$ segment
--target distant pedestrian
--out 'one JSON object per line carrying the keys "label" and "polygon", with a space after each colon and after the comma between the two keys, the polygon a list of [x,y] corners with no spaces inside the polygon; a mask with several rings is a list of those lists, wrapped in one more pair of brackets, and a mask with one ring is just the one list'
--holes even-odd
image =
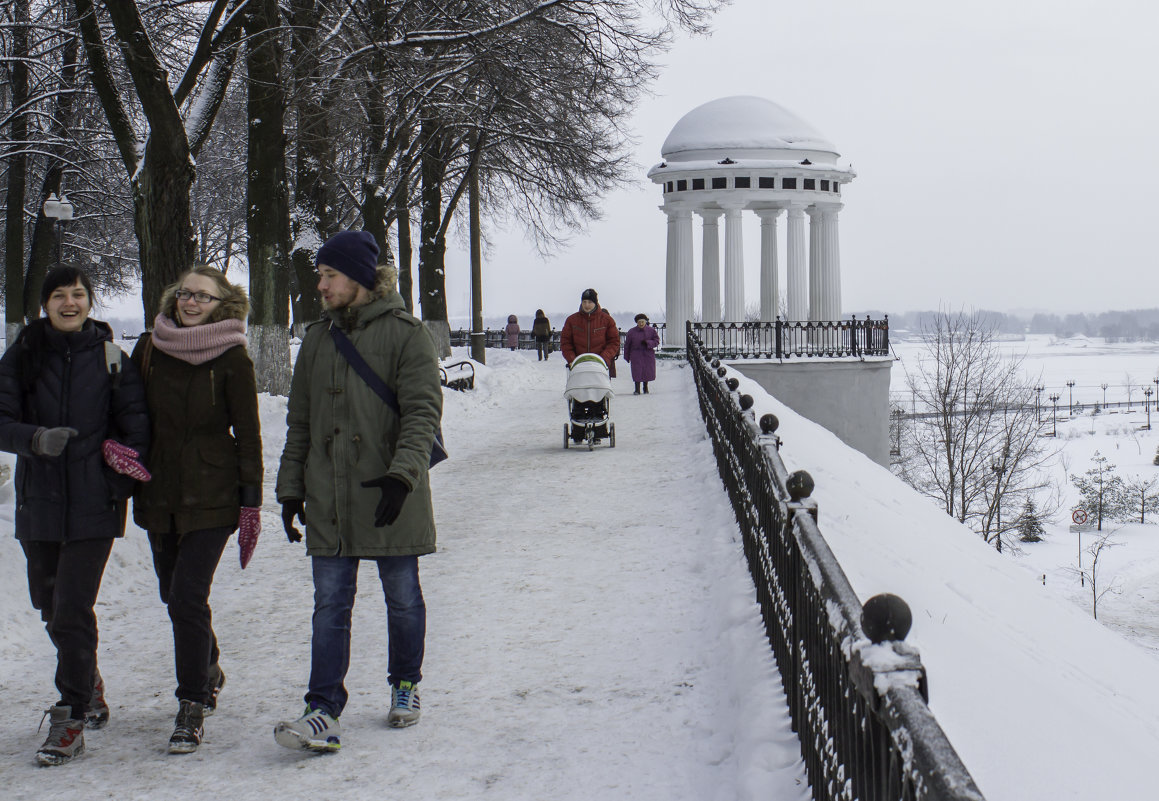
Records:
{"label": "distant pedestrian", "polygon": [[247,352],[246,323],[250,307],[246,292],[214,267],[199,265],[187,271],[163,293],[153,330],[139,339],[132,355],[144,378],[152,428],[151,445],[146,463],[154,479],[138,488],[134,498],[134,521],[148,532],[160,594],[172,623],[178,710],[168,748],[170,754],[196,752],[203,738],[204,718],[216,711],[218,695],[225,683],[209,600],[214,575],[229,537],[237,529],[241,567],[246,566],[258,539],[263,475],[262,448],[254,366]]}
{"label": "distant pedestrian", "polygon": [[507,324],[505,328],[506,339],[506,343],[510,350],[514,351],[518,348],[520,330],[518,320],[516,314],[509,315]]}
{"label": "distant pedestrian", "polygon": [[94,298],[89,275],[69,265],[51,269],[42,285],[41,304],[46,316],[28,324],[0,360],[0,449],[17,455],[14,482],[16,495],[14,528],[27,560],[28,587],[33,607],[39,611],[56,652],[55,682],[61,698],[47,711],[50,721],[49,735],[35,756],[39,765],[62,765],[85,751],[84,728],[100,728],[108,722],[109,710],[97,664],[98,629],[94,606],[114,539],[124,535],[128,499],[137,480],[148,479],[137,457],[149,447],[149,428],[144,391],[138,370],[114,343],[110,325],[89,318]]}
{"label": "distant pedestrian", "polygon": [[379,250],[373,236],[363,231],[341,231],[319,248],[316,261],[325,317],[307,328],[295,363],[287,408],[287,431],[276,485],[287,540],[302,541],[294,519],[305,523],[306,551],[312,562],[314,605],[309,685],[301,718],[276,724],[275,741],[288,748],[324,752],[341,748],[340,718],[349,697],[344,683],[350,663],[351,622],[360,562],[364,559],[375,562],[386,601],[387,671],[390,704],[385,724],[396,729],[418,723],[420,716],[419,686],[424,655],[426,608],[419,580],[419,555],[435,552],[436,532],[428,471],[434,439],[441,418],[442,396],[435,343],[421,321],[406,312],[393,267],[377,264]]}
{"label": "distant pedestrian", "polygon": [[631,372],[635,387],[633,394],[641,395],[641,385],[643,394],[649,394],[649,382],[654,381],[656,376],[656,360],[655,351],[659,344],[659,335],[655,328],[650,325],[648,317],[641,312],[635,316],[636,326],[626,333],[624,349],[625,361],[631,365]]}
{"label": "distant pedestrian", "polygon": [[542,309],[537,310],[532,329],[532,335],[534,336],[537,348],[538,360],[542,361],[547,359],[551,352],[551,327],[550,322],[544,313]]}
{"label": "distant pedestrian", "polygon": [[597,292],[590,288],[583,291],[579,310],[567,318],[561,331],[561,351],[568,365],[572,363],[579,354],[594,353],[602,357],[609,367],[610,375],[614,377],[614,359],[618,356],[620,348],[619,332],[615,321],[610,314],[599,306]]}

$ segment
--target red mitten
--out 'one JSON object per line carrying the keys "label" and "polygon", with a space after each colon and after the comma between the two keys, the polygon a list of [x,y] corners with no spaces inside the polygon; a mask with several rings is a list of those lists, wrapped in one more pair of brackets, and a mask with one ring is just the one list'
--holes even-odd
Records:
{"label": "red mitten", "polygon": [[102,451],[104,459],[107,465],[118,473],[129,476],[139,481],[147,482],[151,480],[151,474],[139,461],[139,453],[132,448],[110,439],[106,439],[102,444]]}
{"label": "red mitten", "polygon": [[239,524],[238,537],[240,566],[244,570],[248,564],[256,547],[261,528],[260,509],[256,507],[241,507],[239,517]]}

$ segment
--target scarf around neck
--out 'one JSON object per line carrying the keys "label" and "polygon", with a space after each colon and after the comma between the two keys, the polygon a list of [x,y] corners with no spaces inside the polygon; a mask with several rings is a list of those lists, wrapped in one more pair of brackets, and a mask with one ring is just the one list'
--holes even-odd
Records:
{"label": "scarf around neck", "polygon": [[181,327],[165,314],[157,314],[152,335],[152,342],[163,352],[193,365],[199,365],[216,358],[229,349],[238,345],[246,346],[245,322],[237,319],[226,319],[190,327]]}

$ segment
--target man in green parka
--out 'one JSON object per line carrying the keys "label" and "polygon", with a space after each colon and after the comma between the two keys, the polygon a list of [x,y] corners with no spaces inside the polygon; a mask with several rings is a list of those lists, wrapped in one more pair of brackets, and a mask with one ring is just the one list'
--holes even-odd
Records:
{"label": "man in green parka", "polygon": [[[388,624],[388,678],[391,688],[390,727],[405,727],[418,722],[420,711],[418,690],[424,651],[426,611],[418,576],[418,556],[435,551],[436,537],[428,472],[432,443],[441,418],[442,398],[435,345],[421,321],[406,312],[392,267],[378,266],[379,247],[366,231],[343,231],[330,238],[317,252],[318,288],[326,314],[308,327],[295,364],[288,404],[286,440],[276,484],[286,534],[291,543],[302,540],[293,518],[305,523],[307,553],[311,557],[315,591],[310,682],[303,717],[275,726],[275,741],[291,749],[334,751],[340,747],[341,731],[338,720],[349,697],[343,683],[349,665],[350,627],[360,559],[376,561],[386,600]],[[337,327],[370,368],[397,398],[397,413],[369,385],[338,348]]]}

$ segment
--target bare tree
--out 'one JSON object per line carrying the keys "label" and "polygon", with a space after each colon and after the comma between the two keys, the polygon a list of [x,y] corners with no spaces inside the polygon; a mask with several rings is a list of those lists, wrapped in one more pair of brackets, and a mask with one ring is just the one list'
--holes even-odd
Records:
{"label": "bare tree", "polygon": [[[1040,437],[1032,386],[1023,373],[1021,358],[1005,356],[999,349],[994,328],[978,314],[941,312],[922,328],[923,350],[917,364],[905,372],[917,411],[913,425],[906,430],[907,441],[895,469],[901,478],[924,494],[937,500],[947,514],[970,526],[1000,551],[1015,538],[1004,536],[1016,526],[1017,511],[1029,496],[1048,496],[1041,506],[1046,517],[1058,503],[1041,469],[1055,454]],[[1001,518],[1005,506],[1007,519]]]}
{"label": "bare tree", "polygon": [[1123,543],[1110,541],[1116,531],[1106,531],[1084,550],[1091,556],[1087,567],[1071,569],[1078,574],[1090,589],[1092,602],[1092,615],[1096,620],[1099,602],[1109,593],[1118,595],[1121,591],[1115,576],[1108,582],[1102,574],[1102,566],[1099,561],[1105,551],[1113,547],[1117,547]]}

